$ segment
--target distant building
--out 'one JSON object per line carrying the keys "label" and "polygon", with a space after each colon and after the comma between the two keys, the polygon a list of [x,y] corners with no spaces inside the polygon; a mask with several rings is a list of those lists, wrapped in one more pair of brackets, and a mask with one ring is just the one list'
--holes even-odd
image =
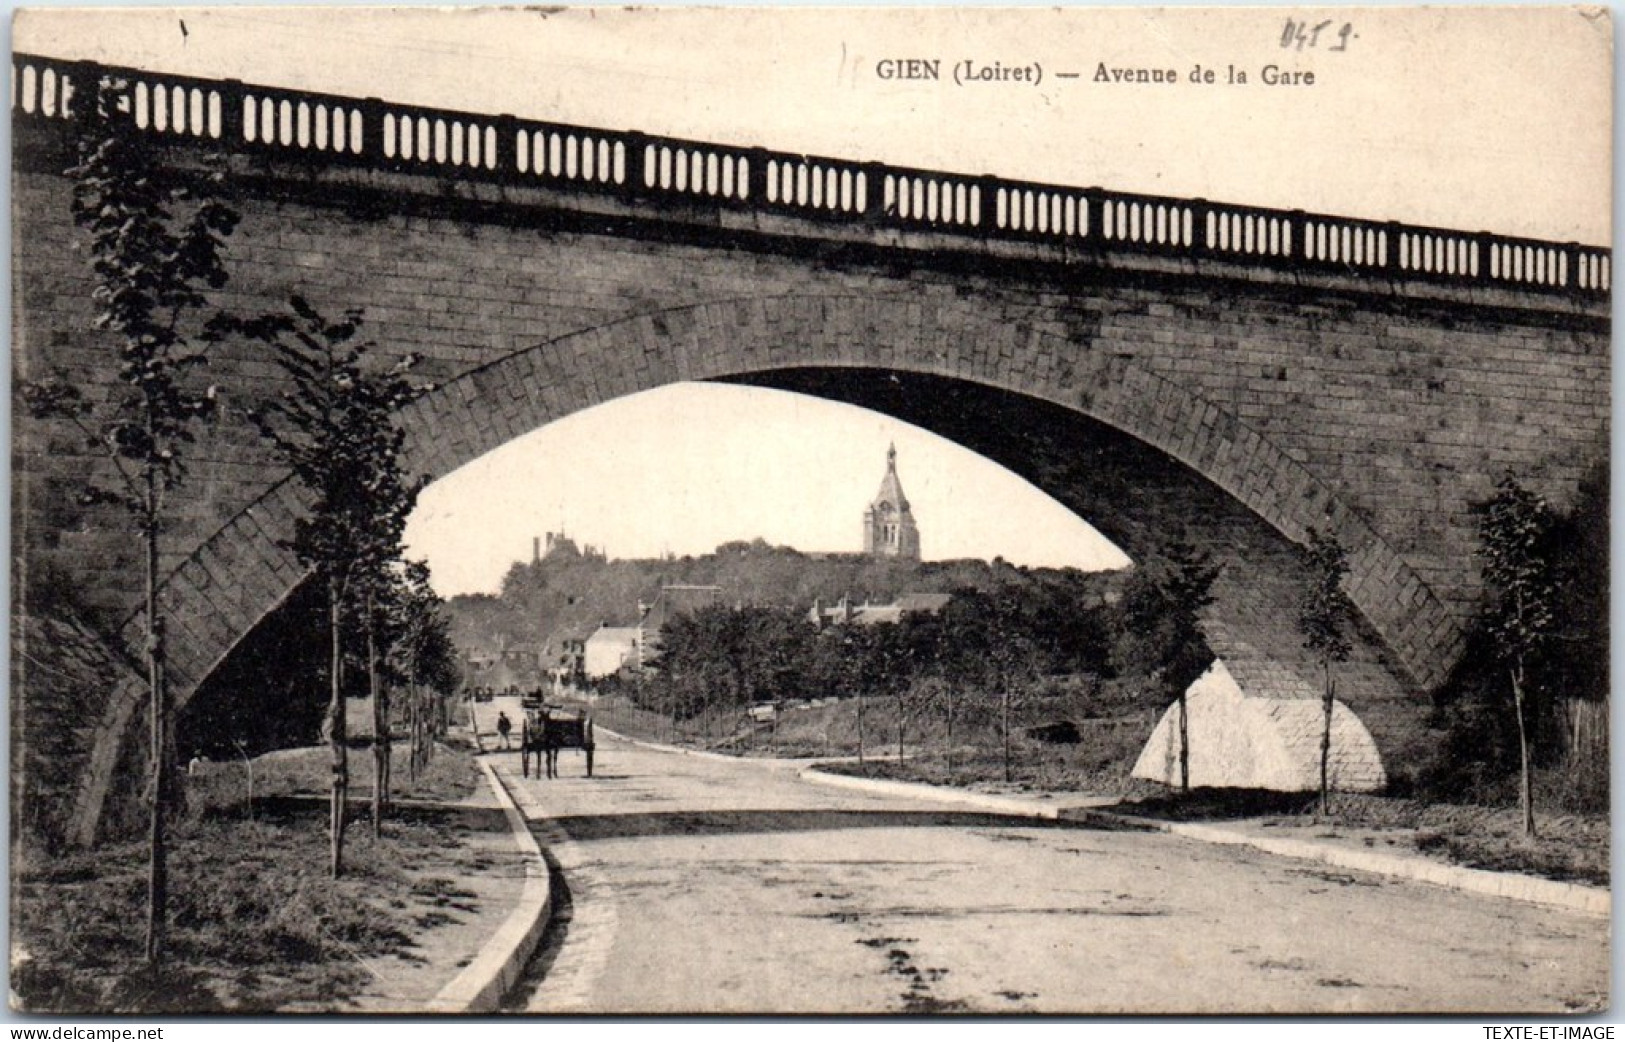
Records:
{"label": "distant building", "polygon": [[559,653],[555,661],[553,675],[557,687],[580,687],[585,681],[586,642],[590,634],[582,630],[572,627],[558,636],[559,644]]}
{"label": "distant building", "polygon": [[863,513],[864,552],[867,556],[915,561],[921,560],[919,532],[909,504],[902,490],[896,470],[896,452],[894,444],[888,451],[886,472],[876,496]]}
{"label": "distant building", "polygon": [[866,601],[860,605],[853,605],[845,596],[834,606],[825,608],[820,600],[816,599],[807,619],[821,630],[832,626],[851,625],[871,625],[888,622],[897,623],[907,616],[916,614],[935,615],[941,612],[951,599],[951,595],[938,593],[906,593],[890,604],[871,604]]}
{"label": "distant building", "polygon": [[902,615],[913,614],[925,614],[934,616],[942,611],[951,600],[951,594],[914,592],[901,595],[893,605]]}
{"label": "distant building", "polygon": [[464,687],[471,689],[483,689],[500,692],[512,689],[516,690],[531,686],[533,679],[533,675],[525,673],[503,661],[499,660],[482,667],[465,670],[464,677]]}
{"label": "distant building", "polygon": [[604,549],[588,544],[580,547],[562,531],[557,533],[547,531],[545,539],[545,549],[541,538],[533,538],[533,548],[532,565],[538,564],[547,559],[556,558],[576,558],[590,560],[604,561],[606,557]]}
{"label": "distant building", "polygon": [[639,620],[638,624],[637,667],[642,668],[652,661],[659,652],[661,632],[677,614],[691,614],[718,601],[721,593],[721,587],[713,585],[663,585],[659,592],[648,606],[640,604]]}
{"label": "distant building", "polygon": [[584,642],[582,656],[582,667],[585,677],[590,680],[613,675],[628,667],[636,667],[637,652],[640,630],[636,627],[614,627],[602,625]]}
{"label": "distant building", "polygon": [[534,687],[542,677],[540,648],[534,643],[523,642],[509,643],[505,634],[498,633],[496,637],[495,647],[479,646],[469,649],[464,656],[465,685],[471,688],[501,689]]}
{"label": "distant building", "polygon": [[540,646],[533,642],[520,642],[504,647],[502,661],[519,672],[533,672],[539,670],[542,664],[542,651]]}
{"label": "distant building", "polygon": [[587,680],[596,679],[625,670],[641,671],[649,665],[658,653],[662,631],[676,615],[692,613],[718,601],[722,589],[713,585],[663,585],[650,602],[638,602],[636,622],[627,626],[602,625],[584,642],[582,656],[582,669]]}

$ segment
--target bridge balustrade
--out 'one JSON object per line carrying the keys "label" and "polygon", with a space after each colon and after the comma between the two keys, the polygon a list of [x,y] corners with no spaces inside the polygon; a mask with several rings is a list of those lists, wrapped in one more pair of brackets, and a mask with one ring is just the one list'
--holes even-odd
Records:
{"label": "bridge balustrade", "polygon": [[129,114],[139,128],[165,137],[197,140],[248,153],[302,154],[306,160],[616,195],[641,204],[677,203],[786,214],[822,221],[978,238],[1051,243],[1082,251],[1120,250],[1362,277],[1508,287],[1604,300],[1611,291],[1611,252],[1602,248],[1287,211],[931,171],[481,114],[121,68],[18,54],[11,61],[13,119],[64,122],[71,114],[76,87],[104,75],[127,83]]}
{"label": "bridge balustrade", "polygon": [[1305,224],[1301,235],[1294,235],[1294,221],[1282,215],[1224,206],[1209,206],[1206,212],[1203,226],[1206,248],[1214,252],[1256,257],[1281,258],[1294,256],[1294,243],[1302,243],[1301,257],[1308,262],[1316,259],[1313,249],[1313,227]]}
{"label": "bridge balustrade", "polygon": [[[936,172],[879,168],[883,191],[879,220],[900,227],[924,227],[947,230],[981,228],[986,224],[982,210],[986,197],[981,184],[974,178],[956,177]],[[1005,227],[1002,212],[998,227]]]}
{"label": "bridge balustrade", "polygon": [[[643,147],[641,157],[643,172],[641,183],[646,190],[681,193],[742,203],[750,199],[751,163],[746,151],[696,146],[679,142],[651,140]],[[616,143],[617,157],[624,156],[624,144]]]}
{"label": "bridge balustrade", "polygon": [[1580,289],[1604,294],[1608,292],[1611,282],[1611,254],[1607,251],[1581,248],[1575,250],[1578,273],[1576,284]]}
{"label": "bridge balustrade", "polygon": [[1128,245],[1167,252],[1192,253],[1196,205],[1157,198],[1100,193],[1104,196],[1101,205],[1102,215],[1101,226],[1103,238]]}
{"label": "bridge balustrade", "polygon": [[796,211],[809,211],[833,214],[861,214],[867,209],[868,187],[866,173],[856,164],[810,157],[765,153],[762,168],[764,182],[761,196],[770,204]]}
{"label": "bridge balustrade", "polygon": [[1000,186],[995,189],[995,229],[1031,235],[1069,239],[1087,238],[1090,231],[1089,199],[1084,193],[1037,186]]}
{"label": "bridge balustrade", "polygon": [[274,150],[292,148],[342,155],[364,155],[365,121],[361,106],[333,100],[315,101],[292,93],[244,87],[240,106],[230,106],[240,111],[239,144]]}
{"label": "bridge balustrade", "polygon": [[[496,121],[461,114],[439,113],[430,110],[397,108],[392,106],[375,106],[382,156],[398,170],[429,167],[476,172],[498,170]],[[358,134],[354,139],[358,145],[365,146],[365,138]]]}
{"label": "bridge balustrade", "polygon": [[1301,223],[1303,256],[1306,260],[1321,266],[1353,271],[1389,271],[1393,263],[1391,226],[1384,226],[1371,222],[1307,217]]}

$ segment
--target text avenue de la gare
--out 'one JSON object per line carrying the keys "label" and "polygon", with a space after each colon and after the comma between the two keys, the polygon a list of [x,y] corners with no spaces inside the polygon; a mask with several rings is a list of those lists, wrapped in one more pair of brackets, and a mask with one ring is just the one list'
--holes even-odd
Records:
{"label": "text avenue de la gare", "polygon": [[[1122,65],[1098,62],[1086,77],[1094,83],[1109,85],[1167,85],[1183,83],[1199,85],[1245,85],[1257,83],[1267,86],[1313,87],[1317,76],[1310,70],[1267,64],[1251,72],[1234,64],[1217,67],[1198,63],[1185,72],[1169,67]],[[875,63],[874,72],[878,79],[887,81],[950,82],[959,86],[996,85],[1041,85],[1046,76],[1043,64],[1036,61],[1026,63],[961,59],[944,68],[943,58],[882,58]],[[1078,71],[1056,71],[1051,74],[1057,79],[1074,80],[1085,78],[1085,73]]]}

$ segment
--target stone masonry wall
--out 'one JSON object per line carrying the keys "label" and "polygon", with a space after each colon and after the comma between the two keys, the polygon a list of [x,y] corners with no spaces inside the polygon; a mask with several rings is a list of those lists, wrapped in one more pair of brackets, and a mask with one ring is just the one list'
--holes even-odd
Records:
{"label": "stone masonry wall", "polygon": [[[720,231],[706,212],[655,221],[642,214],[577,213],[547,194],[503,187],[477,196],[431,179],[357,172],[320,175],[258,167],[241,180],[244,223],[230,243],[231,285],[219,303],[247,314],[273,309],[296,291],[330,314],[362,306],[379,355],[424,354],[423,374],[445,386],[410,410],[416,464],[438,476],[547,421],[627,393],[670,382],[805,366],[861,366],[941,375],[1030,395],[1102,421],[1187,464],[1293,542],[1312,524],[1335,530],[1353,550],[1355,599],[1414,683],[1437,683],[1459,652],[1460,624],[1477,591],[1470,508],[1506,469],[1566,505],[1588,467],[1607,457],[1608,324],[1603,310],[1541,295],[1260,275],[1125,254],[1075,257],[1047,247],[974,250],[886,232],[861,242],[830,242],[814,222]],[[177,613],[176,692],[183,699],[242,633],[288,593],[299,569],[274,543],[298,509],[243,415],[279,385],[264,349],[238,343],[215,350],[209,378],[222,385],[224,410],[193,452],[192,476],[165,541],[166,603]],[[133,633],[139,578],[135,543],[118,519],[74,501],[84,477],[106,471],[73,430],[18,420],[14,450],[18,583],[67,577],[103,631]],[[68,183],[46,169],[14,174],[14,373],[24,380],[60,367],[89,387],[107,389],[106,345],[90,330],[86,260],[73,252]]]}

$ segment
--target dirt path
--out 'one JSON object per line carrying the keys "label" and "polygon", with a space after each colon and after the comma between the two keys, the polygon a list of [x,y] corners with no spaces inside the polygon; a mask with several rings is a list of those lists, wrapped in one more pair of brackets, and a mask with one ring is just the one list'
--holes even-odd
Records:
{"label": "dirt path", "polygon": [[519,780],[516,754],[499,757],[502,769],[555,859],[564,919],[543,945],[523,1006],[537,1012],[1038,1012],[1193,1011],[1227,1012],[1552,1011],[1596,1007],[1606,1001],[1608,923],[1156,834],[1061,826],[812,786],[773,764],[716,761],[604,741],[595,780],[567,753],[562,780]]}

